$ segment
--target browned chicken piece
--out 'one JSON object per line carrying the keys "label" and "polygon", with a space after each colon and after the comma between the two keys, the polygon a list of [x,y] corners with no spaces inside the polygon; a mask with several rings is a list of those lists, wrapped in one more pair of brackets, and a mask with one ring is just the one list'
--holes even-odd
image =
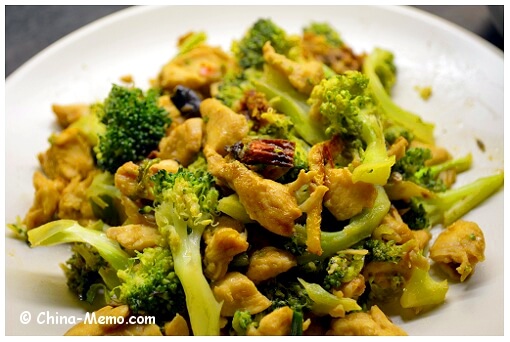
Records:
{"label": "browned chicken piece", "polygon": [[408,146],[409,146],[409,142],[404,137],[400,136],[395,141],[388,149],[388,157],[395,156],[396,160],[400,159],[404,156]]}
{"label": "browned chicken piece", "polygon": [[247,241],[247,234],[234,225],[237,221],[228,217],[222,216],[218,221],[218,225],[203,235],[206,246],[203,260],[204,264],[204,273],[210,280],[217,280],[225,276],[227,272],[229,264],[237,254],[244,252],[248,249],[249,245]]}
{"label": "browned chicken piece", "polygon": [[360,213],[363,209],[372,207],[376,198],[377,193],[374,185],[368,183],[360,182],[352,183],[352,173],[346,168],[335,169],[327,168],[326,173],[325,184],[329,189],[324,198],[324,206],[328,208],[331,213],[339,220],[347,220]]}
{"label": "browned chicken piece", "polygon": [[69,127],[60,133],[55,135],[50,138],[51,146],[45,153],[41,153],[37,156],[44,172],[50,179],[62,178],[68,181],[77,176],[85,178],[89,172],[95,168],[94,159],[87,138],[83,136],[77,128]]}
{"label": "browned chicken piece", "polygon": [[372,238],[379,239],[387,241],[394,240],[397,244],[402,244],[414,238],[415,237],[412,230],[408,226],[402,219],[397,209],[393,206],[391,206],[389,212],[385,216],[379,226],[374,230],[372,234]]}
{"label": "browned chicken piece", "polygon": [[327,331],[326,335],[345,336],[407,336],[407,334],[404,330],[392,323],[390,319],[382,312],[378,306],[374,305],[368,312],[354,312],[347,315],[343,318],[333,319],[330,330]]}
{"label": "browned chicken piece", "polygon": [[52,109],[57,118],[59,125],[63,128],[67,128],[71,124],[76,121],[81,117],[89,114],[90,110],[90,106],[87,104],[75,104],[65,105],[53,104]]}
{"label": "browned chicken piece", "polygon": [[356,300],[364,293],[366,286],[365,282],[365,278],[360,274],[358,274],[354,279],[348,282],[342,284],[339,289],[342,293],[344,298],[349,298],[356,299]]}
{"label": "browned chicken piece", "polygon": [[66,186],[62,191],[58,207],[58,217],[61,219],[70,219],[75,220],[86,226],[92,221],[96,220],[91,203],[87,196],[87,190],[92,182],[92,181],[97,172],[92,172],[83,180],[78,176],[74,177]]}
{"label": "browned chicken piece", "polygon": [[236,113],[216,99],[209,98],[201,102],[200,108],[201,114],[206,124],[206,144],[210,146],[213,150],[223,156],[227,155],[226,147],[232,145],[241,140],[246,136],[249,130],[248,123],[244,116]]}
{"label": "browned chicken piece", "polygon": [[290,253],[272,246],[268,246],[254,252],[249,259],[249,264],[246,276],[252,280],[255,284],[275,277],[279,274],[286,272],[297,265],[296,257]]}
{"label": "browned chicken piece", "polygon": [[254,283],[248,277],[241,273],[237,272],[229,272],[220,280],[213,285],[212,289],[215,297],[218,302],[223,302],[221,310],[221,315],[225,317],[233,317],[235,312],[238,310],[247,310],[253,315],[261,312],[271,306],[271,301],[259,292]]}
{"label": "browned chicken piece", "polygon": [[183,116],[182,117],[180,112],[171,100],[170,95],[163,95],[159,97],[158,101],[158,105],[166,110],[168,114],[172,121],[170,126],[168,128],[169,131],[175,127],[175,126],[179,125],[184,122],[185,118]]}
{"label": "browned chicken piece", "polygon": [[276,234],[283,236],[292,236],[294,229],[294,221],[302,215],[302,213],[293,194],[286,185],[267,179],[263,178],[255,172],[251,171],[243,164],[235,160],[228,162],[217,153],[206,145],[204,149],[204,153],[208,162],[208,169],[211,174],[230,186],[237,194],[241,203],[252,220],[259,222],[263,227]]}
{"label": "browned chicken piece", "polygon": [[135,251],[141,251],[145,248],[150,247],[154,247],[163,245],[163,239],[157,228],[138,224],[129,224],[124,226],[111,227],[106,230],[106,235],[110,238],[117,241],[121,246],[128,250]]}
{"label": "browned chicken piece", "polygon": [[458,220],[449,226],[439,234],[435,241],[430,249],[430,257],[444,269],[452,278],[462,281],[474,273],[476,264],[485,260],[484,251],[485,253],[485,241],[483,232],[476,223],[462,220]]}
{"label": "browned chicken piece", "polygon": [[178,314],[169,322],[165,323],[164,328],[164,335],[167,336],[189,336],[189,331],[188,324],[184,318],[180,315]]}
{"label": "browned chicken piece", "polygon": [[226,71],[233,69],[235,65],[233,58],[218,47],[212,47],[204,44],[196,47],[188,52],[181,55],[177,56],[163,66],[158,78],[159,86],[171,92],[179,85],[196,90],[207,88],[213,83],[221,80]]}
{"label": "browned chicken piece", "polygon": [[448,150],[442,147],[434,145],[428,144],[418,141],[415,138],[408,147],[411,148],[418,147],[430,149],[431,153],[431,158],[425,162],[425,165],[428,166],[439,164],[447,161],[453,158],[452,157]]}
{"label": "browned chicken piece", "polygon": [[103,336],[121,326],[120,321],[124,320],[125,322],[130,313],[129,307],[125,305],[115,307],[106,306],[90,314],[90,321],[83,321],[72,327],[64,334],[67,336]]}
{"label": "browned chicken piece", "polygon": [[168,135],[162,138],[159,144],[159,152],[157,153],[157,157],[163,159],[172,159],[178,161],[182,166],[186,167],[192,162],[201,148],[204,125],[202,118],[190,118],[185,121],[171,130]]}
{"label": "browned chicken piece", "polygon": [[299,63],[289,59],[286,56],[276,53],[275,49],[271,46],[270,42],[266,42],[263,48],[263,54],[265,62],[288,78],[291,85],[298,91],[306,95],[310,95],[314,86],[320,83],[320,82],[324,77],[324,73],[322,64],[314,60],[306,61]]}
{"label": "browned chicken piece", "polygon": [[291,326],[293,314],[293,310],[289,307],[285,306],[276,309],[262,318],[259,323],[258,327],[253,326],[249,326],[246,332],[247,336],[288,336],[291,331]]}
{"label": "browned chicken piece", "polygon": [[[130,161],[118,168],[114,176],[114,183],[123,195],[133,198],[138,198],[153,199],[153,196],[150,191],[146,188],[147,184],[140,184],[140,165]],[[165,170],[170,173],[174,173],[178,171],[179,165],[176,161],[168,159],[157,162],[149,167],[149,176],[155,174],[160,170]]]}
{"label": "browned chicken piece", "polygon": [[60,195],[65,186],[65,182],[60,179],[52,180],[46,177],[43,173],[36,171],[33,176],[33,183],[35,190],[35,194],[33,203],[26,215],[23,221],[28,230],[49,222],[54,219],[58,208],[58,204],[60,200]]}

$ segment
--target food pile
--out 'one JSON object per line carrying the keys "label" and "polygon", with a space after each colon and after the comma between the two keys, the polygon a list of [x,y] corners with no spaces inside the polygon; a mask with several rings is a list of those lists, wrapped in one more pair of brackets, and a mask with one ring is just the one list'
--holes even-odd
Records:
{"label": "food pile", "polygon": [[[68,330],[67,335],[407,335],[386,315],[386,307],[416,314],[440,307],[447,297],[449,282],[466,282],[484,259],[485,243],[482,228],[462,217],[503,186],[503,171],[456,187],[456,176],[472,167],[472,155],[456,156],[434,142],[434,125],[395,103],[391,95],[398,76],[393,53],[378,47],[358,55],[329,23],[311,22],[298,34],[290,34],[270,19],[259,19],[234,41],[229,51],[208,44],[205,32],[190,32],[179,39],[177,52],[144,91],[128,79],[113,85],[103,102],[88,104],[55,104],[52,108],[62,129],[50,136],[50,147],[38,156],[41,168],[34,173],[35,200],[23,219],[8,226],[32,247],[69,244],[71,257],[62,265],[69,289],[99,315],[124,317],[149,316],[156,318],[152,324],[79,324]],[[431,275],[432,265],[442,268],[441,279]],[[442,230],[434,240],[431,229]]]}

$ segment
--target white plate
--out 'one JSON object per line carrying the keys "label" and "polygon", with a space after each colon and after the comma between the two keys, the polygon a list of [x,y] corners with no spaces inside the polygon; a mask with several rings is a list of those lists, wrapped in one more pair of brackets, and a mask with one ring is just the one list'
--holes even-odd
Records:
{"label": "white plate", "polygon": [[[399,72],[395,94],[397,102],[437,124],[437,141],[459,156],[471,151],[474,157],[474,169],[459,178],[459,184],[503,168],[503,53],[477,37],[448,23],[409,8],[387,7],[228,7],[216,8],[194,6],[157,8],[147,7],[132,8],[98,21],[72,34],[45,50],[9,77],[6,83],[6,222],[14,222],[17,215],[24,216],[33,200],[32,175],[38,166],[36,155],[48,147],[47,139],[56,126],[51,109],[51,103],[91,102],[105,98],[112,82],[118,82],[120,75],[132,74],[138,86],[145,88],[149,81],[174,54],[177,37],[191,30],[206,30],[210,43],[228,49],[232,39],[239,38],[247,27],[260,17],[270,17],[289,32],[296,33],[311,20],[330,22],[339,30],[343,38],[356,52],[369,51],[376,46],[393,50]],[[411,321],[404,321],[398,317],[392,318],[411,335],[503,335],[503,190],[466,217],[477,222],[485,230],[487,242],[486,261],[478,267],[473,277],[465,284],[451,284],[446,303],[438,309]],[[84,315],[84,311],[66,289],[64,277],[58,265],[68,258],[68,251],[64,248],[42,248],[33,250],[6,235],[6,335],[61,335],[72,325],[65,322]],[[414,86],[431,86],[434,94],[426,103],[417,94]],[[20,317],[27,310],[33,318],[29,324],[21,324]],[[487,148],[484,154],[477,148],[476,139],[481,139]]]}

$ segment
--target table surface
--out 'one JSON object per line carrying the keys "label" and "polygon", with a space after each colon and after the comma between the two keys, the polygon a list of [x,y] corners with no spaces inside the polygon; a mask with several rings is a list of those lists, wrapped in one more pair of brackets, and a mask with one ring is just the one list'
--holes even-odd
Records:
{"label": "table surface", "polygon": [[[14,6],[5,6],[5,76],[7,77],[24,63],[43,49],[59,39],[81,27],[107,15],[123,9],[129,6]],[[498,30],[490,10],[500,6],[490,6],[478,5],[476,6],[413,6],[446,19],[478,35],[503,50],[503,30]]]}

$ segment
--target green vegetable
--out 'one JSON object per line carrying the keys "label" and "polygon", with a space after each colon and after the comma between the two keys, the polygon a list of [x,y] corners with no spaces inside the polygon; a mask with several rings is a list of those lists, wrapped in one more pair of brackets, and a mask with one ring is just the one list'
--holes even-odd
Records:
{"label": "green vegetable", "polygon": [[496,174],[478,179],[472,182],[457,188],[453,188],[437,194],[433,197],[427,198],[412,198],[408,210],[402,215],[402,219],[413,229],[421,229],[430,227],[440,223],[446,227],[462,217],[489,197],[503,186],[504,178],[504,173],[501,172]]}
{"label": "green vegetable", "polygon": [[332,288],[338,288],[343,283],[353,280],[361,271],[364,265],[365,253],[363,250],[358,251],[354,250],[346,250],[340,252],[329,259],[327,269],[327,274],[324,279],[324,289],[328,290]]}
{"label": "green vegetable", "polygon": [[396,69],[393,60],[393,54],[386,50],[376,48],[364,58],[363,67],[363,72],[370,80],[368,85],[374,99],[380,107],[388,120],[392,121],[395,124],[403,127],[413,134],[415,138],[427,143],[434,143],[434,125],[424,121],[417,115],[400,107],[392,100],[388,91],[395,81],[395,73]]}
{"label": "green vegetable", "polygon": [[451,170],[455,170],[458,172],[462,172],[467,170],[471,167],[472,159],[471,153],[463,157],[451,160],[429,167],[425,166],[426,161],[431,158],[431,153],[430,149],[424,148],[411,148],[406,151],[405,155],[396,162],[391,171],[401,174],[404,180],[411,181],[432,191],[437,192],[445,191],[446,187],[443,181],[439,178],[439,174],[444,171]]}
{"label": "green vegetable", "polygon": [[165,135],[166,129],[171,121],[166,110],[158,106],[158,92],[154,89],[150,89],[144,94],[142,90],[137,88],[129,88],[113,85],[109,94],[102,104],[97,105],[97,112],[101,121],[106,127],[105,133],[99,135],[99,143],[94,147],[98,168],[114,174],[118,168],[128,161],[137,162],[147,157],[151,151],[157,149],[160,140]]}
{"label": "green vegetable", "polygon": [[389,157],[387,153],[382,126],[371,103],[371,99],[367,92],[368,78],[359,72],[355,71],[348,71],[344,74],[322,80],[320,84],[314,87],[309,102],[312,106],[312,112],[317,112],[327,119],[326,134],[331,135],[339,135],[355,150],[354,154],[359,154],[362,160],[360,165],[355,167],[352,176],[353,182],[361,181],[374,184],[385,185],[390,175],[391,168],[395,161],[395,156]]}
{"label": "green vegetable", "polygon": [[172,252],[175,271],[183,287],[186,299],[187,308],[190,318],[193,334],[197,336],[210,335],[220,335],[220,316],[221,304],[216,301],[202,268],[202,257],[200,247],[202,235],[206,227],[214,222],[218,197],[218,192],[214,187],[213,177],[205,171],[199,170],[194,172],[181,168],[178,172],[171,174],[163,170],[155,174],[152,179],[155,185],[155,195],[156,201],[155,216],[159,230],[166,240]]}
{"label": "green vegetable", "polygon": [[264,64],[262,49],[265,43],[269,41],[276,51],[278,53],[286,55],[293,45],[292,41],[288,38],[286,33],[282,28],[278,26],[270,19],[258,19],[247,31],[241,40],[233,42],[232,51],[239,65],[243,69],[253,68],[261,70]]}

